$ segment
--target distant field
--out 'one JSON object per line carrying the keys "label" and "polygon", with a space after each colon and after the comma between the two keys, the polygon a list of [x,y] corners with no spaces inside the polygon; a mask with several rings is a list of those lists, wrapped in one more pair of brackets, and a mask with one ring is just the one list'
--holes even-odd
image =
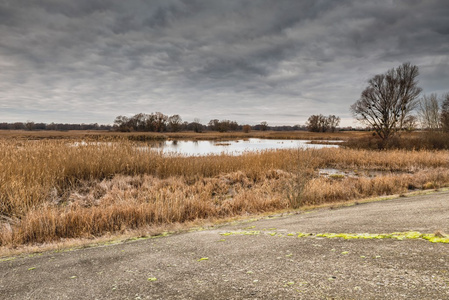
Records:
{"label": "distant field", "polygon": [[[112,132],[48,132],[0,131],[0,169],[0,245],[5,248],[41,243],[56,242],[65,239],[87,238],[138,230],[142,232],[151,231],[152,226],[188,222],[198,220],[213,220],[236,216],[338,202],[375,196],[405,193],[411,190],[437,188],[449,186],[449,151],[407,151],[401,150],[379,151],[357,150],[340,148],[270,151],[233,156],[224,155],[200,157],[165,156],[156,152],[136,150],[140,142],[129,140],[128,136],[145,135],[153,137],[197,139],[207,137],[215,139],[254,137],[315,139],[343,139],[368,133],[348,132],[336,133],[280,132],[228,133],[202,133],[150,134],[136,133],[120,134]],[[74,147],[72,142],[90,139],[97,141],[106,141],[111,143],[91,143]],[[320,169],[338,169],[340,174],[320,174]]]}
{"label": "distant field", "polygon": [[133,140],[152,140],[175,139],[206,140],[220,140],[233,139],[256,138],[283,139],[325,140],[346,140],[352,137],[370,136],[370,132],[358,131],[348,131],[332,133],[316,133],[305,131],[252,131],[248,133],[238,132],[205,132],[201,133],[189,132],[178,132],[174,133],[170,132],[159,133],[149,132],[133,132],[127,133],[108,131],[101,131],[97,130],[89,131],[35,131],[13,130],[0,130],[0,138],[25,139],[69,139],[92,138],[129,138]]}

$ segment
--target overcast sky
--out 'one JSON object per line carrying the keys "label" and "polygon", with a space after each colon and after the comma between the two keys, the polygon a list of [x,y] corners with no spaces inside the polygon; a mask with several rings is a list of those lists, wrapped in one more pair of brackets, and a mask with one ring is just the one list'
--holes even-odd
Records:
{"label": "overcast sky", "polygon": [[341,117],[343,126],[356,126],[348,109],[359,97],[369,78],[408,61],[420,68],[419,82],[425,94],[449,92],[449,0],[402,1],[278,0],[265,1],[259,0],[160,0],[0,0],[0,122],[20,121],[112,124],[116,116],[160,111],[168,115],[179,114],[186,122],[198,117],[203,124],[214,118],[253,124],[265,121],[270,125],[288,125],[303,124],[311,114],[334,114]]}

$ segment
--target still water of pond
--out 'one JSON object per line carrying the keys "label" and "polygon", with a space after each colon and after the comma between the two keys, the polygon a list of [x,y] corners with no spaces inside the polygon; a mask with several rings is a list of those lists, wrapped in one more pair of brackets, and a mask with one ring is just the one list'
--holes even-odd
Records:
{"label": "still water of pond", "polygon": [[166,141],[158,142],[152,145],[152,149],[161,151],[165,154],[178,154],[186,156],[196,156],[225,154],[236,155],[240,155],[246,152],[250,152],[283,149],[310,148],[339,147],[336,145],[310,144],[308,140],[287,140],[265,139],[251,138],[247,140],[221,141]]}

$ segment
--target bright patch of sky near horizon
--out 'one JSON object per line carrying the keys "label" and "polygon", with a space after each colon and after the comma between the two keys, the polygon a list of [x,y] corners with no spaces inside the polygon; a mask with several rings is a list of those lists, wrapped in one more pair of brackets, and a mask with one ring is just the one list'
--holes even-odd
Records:
{"label": "bright patch of sky near horizon", "polygon": [[357,100],[370,77],[409,61],[420,68],[420,84],[425,94],[449,92],[449,1],[441,0],[417,1],[413,0],[337,1],[323,0],[249,1],[166,0],[154,1],[132,0],[76,0],[0,0],[0,122],[20,121],[111,124],[116,116],[160,111],[168,115],[179,114],[186,122],[198,117],[203,124],[212,119],[227,119],[252,124],[267,121],[269,125],[288,125],[303,124],[311,114],[334,114],[342,117],[342,126],[356,126],[348,107]]}

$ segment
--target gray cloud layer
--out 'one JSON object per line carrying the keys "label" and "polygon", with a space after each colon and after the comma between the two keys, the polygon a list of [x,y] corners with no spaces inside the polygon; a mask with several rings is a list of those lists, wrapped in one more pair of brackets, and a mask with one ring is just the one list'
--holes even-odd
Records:
{"label": "gray cloud layer", "polygon": [[179,113],[186,121],[198,117],[204,124],[211,118],[230,119],[242,122],[257,123],[264,120],[272,124],[303,124],[309,115],[319,113],[341,115],[345,125],[353,125],[348,108],[359,96],[370,77],[407,61],[420,66],[420,81],[425,93],[448,91],[449,75],[449,2],[445,0],[408,1],[331,1],[327,0],[291,1],[223,1],[163,0],[159,1],[117,0],[113,1],[93,0],[0,0],[0,121],[88,122],[111,123],[116,115],[159,111],[169,114]]}

